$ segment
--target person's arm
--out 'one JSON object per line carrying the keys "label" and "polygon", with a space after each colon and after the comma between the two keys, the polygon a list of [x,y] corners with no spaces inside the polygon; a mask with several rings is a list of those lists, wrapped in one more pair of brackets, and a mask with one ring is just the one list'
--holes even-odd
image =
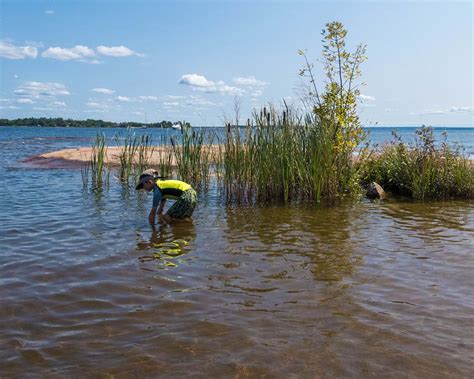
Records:
{"label": "person's arm", "polygon": [[153,226],[155,223],[155,217],[157,212],[157,208],[153,206],[150,212],[148,217],[149,223]]}
{"label": "person's arm", "polygon": [[159,189],[155,188],[153,194],[153,201],[152,208],[149,214],[149,223],[153,226],[155,223],[155,219],[157,212],[160,216],[163,210],[164,200],[162,197],[161,192]]}
{"label": "person's arm", "polygon": [[163,218],[162,215],[166,199],[162,198],[160,202],[160,204],[158,208],[157,212],[159,219],[160,222],[163,222]]}
{"label": "person's arm", "polygon": [[157,211],[158,214],[161,215],[163,211],[166,199],[162,198],[160,202],[160,204]]}

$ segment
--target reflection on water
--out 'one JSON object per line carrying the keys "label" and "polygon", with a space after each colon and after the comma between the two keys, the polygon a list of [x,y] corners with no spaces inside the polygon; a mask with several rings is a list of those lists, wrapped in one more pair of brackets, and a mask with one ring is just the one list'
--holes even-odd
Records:
{"label": "reflection on water", "polygon": [[60,376],[128,376],[285,377],[472,377],[473,332],[474,204],[470,202],[413,203],[395,199],[325,207],[306,206],[230,207],[222,205],[216,187],[201,193],[192,221],[150,228],[147,219],[152,196],[127,188],[111,174],[110,185],[101,192],[83,192],[80,170],[28,170],[29,185],[22,190],[6,183],[21,183],[26,172],[8,169],[23,150],[1,150],[0,178],[0,268],[0,377]]}

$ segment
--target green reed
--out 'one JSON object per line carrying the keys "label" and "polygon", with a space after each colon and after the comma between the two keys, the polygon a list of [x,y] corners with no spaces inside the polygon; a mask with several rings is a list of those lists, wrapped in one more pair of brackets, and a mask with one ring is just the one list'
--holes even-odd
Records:
{"label": "green reed", "polygon": [[149,135],[141,135],[136,138],[138,138],[137,157],[137,161],[135,167],[137,172],[141,173],[150,166],[151,159],[153,155],[154,149],[152,145],[152,137]]}
{"label": "green reed", "polygon": [[286,106],[283,110],[278,111],[271,105],[256,113],[243,131],[228,124],[224,143],[222,149],[223,160],[221,177],[228,200],[259,202],[280,201],[287,202],[299,199],[319,201],[323,199],[334,199],[343,195],[352,195],[360,192],[360,187],[356,184],[357,172],[354,166],[352,155],[356,146],[350,135],[344,136],[341,143],[339,134],[334,133],[335,126],[328,122],[324,122],[310,114],[304,116]]}
{"label": "green reed", "polygon": [[159,147],[155,150],[156,154],[156,160],[153,167],[156,169],[161,177],[167,178],[172,176],[173,166],[173,151],[171,146],[171,142],[170,138],[166,135],[160,135],[160,142]]}
{"label": "green reed", "polygon": [[362,168],[362,179],[366,182],[375,181],[392,192],[408,196],[418,200],[453,198],[474,198],[474,169],[471,163],[463,154],[460,146],[451,147],[446,143],[447,133],[443,134],[444,139],[440,146],[436,146],[432,128],[424,126],[416,132],[416,139],[414,144],[405,143],[394,133],[394,140],[389,144],[384,146],[381,151],[366,162]]}
{"label": "green reed", "polygon": [[[92,185],[96,188],[100,188],[104,184],[104,178],[108,184],[109,177],[109,172],[107,169],[107,153],[106,138],[104,134],[97,133],[96,137],[93,142],[91,156],[89,165],[90,167],[92,181]],[[87,172],[89,169],[87,167]]]}
{"label": "green reed", "polygon": [[139,146],[139,141],[137,136],[128,130],[124,136],[120,134],[115,137],[116,144],[120,147],[119,158],[120,165],[119,170],[119,177],[122,182],[127,182],[131,174],[133,169],[135,156]]}
{"label": "green reed", "polygon": [[213,139],[210,134],[206,134],[201,130],[194,130],[186,123],[182,121],[182,133],[180,141],[174,137],[170,138],[174,158],[176,165],[177,176],[189,182],[195,186],[207,186],[209,182],[211,165],[213,160],[212,147]]}
{"label": "green reed", "polygon": [[83,190],[87,188],[89,183],[89,179],[90,167],[91,167],[90,162],[86,162],[85,164],[81,166],[81,174],[83,186]]}

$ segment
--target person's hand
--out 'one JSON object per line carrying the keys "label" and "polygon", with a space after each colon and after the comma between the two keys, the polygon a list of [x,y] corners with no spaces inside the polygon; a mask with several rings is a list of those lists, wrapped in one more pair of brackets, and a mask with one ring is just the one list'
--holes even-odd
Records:
{"label": "person's hand", "polygon": [[149,213],[148,220],[151,225],[154,225],[155,223],[155,211],[153,210]]}
{"label": "person's hand", "polygon": [[149,215],[148,220],[151,225],[154,225],[155,223],[155,217],[151,215]]}
{"label": "person's hand", "polygon": [[166,224],[166,222],[164,218],[162,213],[159,213],[158,216],[158,220],[159,224]]}

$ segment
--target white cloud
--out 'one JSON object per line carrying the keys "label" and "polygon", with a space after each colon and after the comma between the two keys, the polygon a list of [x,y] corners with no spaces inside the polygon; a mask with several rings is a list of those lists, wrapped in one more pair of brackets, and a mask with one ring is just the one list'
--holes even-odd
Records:
{"label": "white cloud", "polygon": [[146,100],[153,101],[157,101],[158,99],[158,97],[154,96],[140,96],[137,98],[141,101],[148,101]]}
{"label": "white cloud", "polygon": [[194,90],[197,90],[210,93],[219,93],[235,95],[242,95],[245,91],[239,88],[227,85],[222,81],[218,81],[216,82],[209,80],[203,76],[198,74],[187,74],[182,76],[178,82],[180,84],[186,85],[190,87]]}
{"label": "white cloud", "polygon": [[37,48],[33,46],[15,46],[11,43],[0,41],[0,56],[9,59],[13,59],[36,58],[38,54]]}
{"label": "white cloud", "polygon": [[376,100],[375,97],[367,95],[360,94],[359,97],[361,100],[370,101],[374,101]]}
{"label": "white cloud", "polygon": [[124,46],[108,47],[100,45],[96,49],[98,53],[103,55],[117,57],[122,57],[135,55],[139,56],[143,56],[143,54],[141,54],[137,53],[130,49]]}
{"label": "white cloud", "polygon": [[238,77],[233,79],[233,82],[238,85],[244,86],[257,87],[262,87],[268,84],[269,83],[259,80],[257,80],[254,76],[250,76],[248,77]]}
{"label": "white cloud", "polygon": [[254,98],[260,97],[263,93],[263,90],[262,89],[258,89],[256,90],[249,95]]}
{"label": "white cloud", "polygon": [[213,106],[218,106],[218,104],[212,102],[202,98],[194,96],[191,96],[185,103],[186,106],[199,107],[199,108]]}
{"label": "white cloud", "polygon": [[118,96],[114,99],[116,99],[116,101],[123,102],[131,102],[134,100],[128,97],[122,96]]}
{"label": "white cloud", "polygon": [[21,98],[17,100],[17,103],[22,104],[31,104],[35,103],[34,101],[28,98]]}
{"label": "white cloud", "polygon": [[54,10],[45,10],[45,12],[44,13],[48,15],[50,15],[54,14]]}
{"label": "white cloud", "polygon": [[19,107],[11,105],[7,106],[0,106],[0,109],[20,109]]}
{"label": "white cloud", "polygon": [[450,108],[449,112],[456,113],[471,113],[473,112],[473,108],[471,107],[457,107],[455,106]]}
{"label": "white cloud", "polygon": [[440,109],[436,109],[426,110],[419,112],[411,112],[410,115],[441,115],[451,113],[458,113],[462,114],[467,113],[473,113],[473,109],[472,107],[468,107],[460,106],[462,107],[454,106],[447,110]]}
{"label": "white cloud", "polygon": [[115,93],[115,91],[110,89],[104,88],[94,88],[90,91],[98,93],[111,95],[111,94]]}
{"label": "white cloud", "polygon": [[165,95],[167,96],[162,96],[161,99],[163,100],[170,101],[184,99],[185,97],[186,96],[170,95]]}
{"label": "white cloud", "polygon": [[103,104],[96,102],[90,101],[86,103],[87,108],[88,107],[95,108],[107,108],[108,106],[104,104]]}
{"label": "white cloud", "polygon": [[180,103],[178,102],[165,102],[164,101],[163,106],[168,107],[175,107],[180,105]]}
{"label": "white cloud", "polygon": [[52,111],[56,109],[49,107],[48,107],[33,107],[34,110],[41,111]]}
{"label": "white cloud", "polygon": [[92,60],[91,58],[95,57],[96,53],[91,49],[88,46],[77,45],[72,48],[51,47],[41,53],[42,57],[56,59],[66,61],[71,60],[75,60],[83,62],[96,63],[100,63],[96,60]]}
{"label": "white cloud", "polygon": [[66,103],[64,102],[59,101],[55,101],[49,105],[54,106],[65,107],[66,105]]}
{"label": "white cloud", "polygon": [[24,98],[37,99],[47,98],[49,99],[53,98],[57,96],[66,96],[71,94],[64,85],[59,83],[28,82],[24,84],[19,86],[14,92],[15,94],[20,96]]}

